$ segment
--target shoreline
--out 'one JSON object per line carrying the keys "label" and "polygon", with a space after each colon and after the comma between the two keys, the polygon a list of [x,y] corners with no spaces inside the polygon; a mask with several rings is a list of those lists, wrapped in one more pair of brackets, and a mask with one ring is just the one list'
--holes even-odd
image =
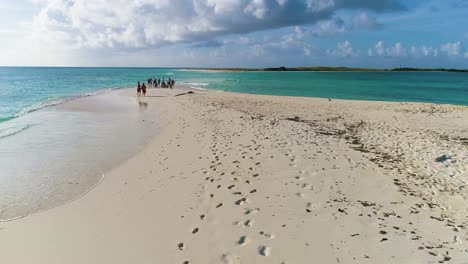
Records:
{"label": "shoreline", "polygon": [[[0,153],[0,169],[3,175],[1,183],[4,196],[0,201],[1,215],[0,222],[7,222],[52,209],[71,202],[81,197],[97,186],[110,171],[135,155],[142,151],[157,133],[157,122],[156,117],[151,117],[139,108],[137,100],[130,96],[130,89],[113,89],[71,98],[41,108],[22,116],[5,125],[22,128],[16,133],[10,133],[1,138],[5,153]],[[129,137],[122,146],[113,146],[109,141],[117,137]],[[115,117],[126,120],[127,124],[136,128],[128,128],[122,127],[122,121],[116,121]],[[24,161],[15,165],[9,165],[7,161],[20,159]],[[37,152],[41,152],[41,157],[35,157]],[[148,132],[141,132],[136,130],[148,130]],[[45,143],[49,148],[43,149]],[[48,164],[46,169],[42,164]],[[37,184],[28,184],[33,181]],[[35,185],[42,186],[37,189]]]}
{"label": "shoreline", "polygon": [[[105,175],[111,173],[119,168],[123,164],[127,162],[131,159],[137,156],[148,148],[150,143],[158,136],[158,132],[151,137],[150,142],[144,145],[142,149],[127,158],[114,167],[109,169],[101,175],[99,181],[90,187],[78,196],[52,207],[35,211],[19,216],[7,219],[0,219],[0,223],[4,222],[8,222],[27,217],[34,214],[44,212],[62,206],[79,199],[84,196],[99,185],[105,179]],[[43,110],[43,109],[55,107],[64,107],[76,100],[108,93],[119,92],[125,93],[129,97],[137,99],[139,98],[134,95],[134,88],[114,88],[110,89],[106,89],[94,92],[95,93],[86,93],[81,95],[64,98],[54,101],[34,110],[26,112],[25,114]],[[326,102],[327,98],[315,97],[293,96],[272,95],[243,93],[239,92],[230,92],[218,90],[199,89],[190,87],[184,85],[184,86],[175,88],[174,90],[189,91],[205,93],[218,93],[237,96],[248,95],[263,97],[272,97],[295,100],[309,99],[312,101],[319,102],[323,100]],[[435,106],[446,107],[461,107],[459,110],[468,109],[468,106],[448,104],[442,104],[419,102],[403,102],[381,101],[374,101],[342,99],[333,99],[333,101],[344,103],[360,102],[370,104],[392,104],[409,105],[414,104],[431,108],[431,110],[424,110],[424,112],[430,112]],[[169,90],[171,89],[155,88],[148,89],[150,90],[161,91]],[[165,129],[162,125],[160,129]],[[143,99],[146,97],[139,97]]]}
{"label": "shoreline", "polygon": [[329,98],[331,101],[344,102],[348,102],[352,103],[355,102],[383,104],[399,104],[401,105],[412,104],[430,106],[455,107],[464,108],[468,109],[468,105],[459,104],[437,103],[426,102],[416,101],[395,101],[375,100],[353,99],[343,99],[331,97],[322,97],[300,96],[278,95],[268,94],[248,93],[242,92],[238,92],[219,90],[211,90],[209,89],[201,90],[193,88],[187,88],[190,90],[201,92],[216,92],[237,95],[246,95],[262,97],[269,97],[286,98],[284,99],[290,98],[302,100],[300,99],[309,99],[315,101],[328,101]]}
{"label": "shoreline", "polygon": [[[149,146],[150,142],[154,140],[158,135],[159,131],[152,136],[151,135],[150,141],[146,144],[139,150],[122,161],[116,166],[109,169],[105,172],[101,174],[99,180],[94,184],[87,189],[81,194],[66,201],[60,204],[56,205],[52,207],[27,213],[28,214],[15,217],[8,219],[0,219],[0,223],[6,223],[14,221],[28,217],[35,214],[40,213],[46,212],[54,209],[58,207],[64,206],[77,200],[85,196],[90,192],[101,184],[105,180],[106,176],[119,168],[123,164],[124,164],[136,156],[145,151],[145,149]],[[58,106],[61,105],[66,104],[74,100],[77,100],[91,96],[95,96],[97,95],[119,91],[126,91],[126,96],[131,97],[137,99],[136,96],[133,96],[134,90],[133,88],[115,88],[113,89],[108,89],[104,90],[91,94],[86,94],[70,98],[57,103],[52,104],[33,110],[35,111],[39,111],[45,108]],[[159,128],[163,130],[163,127]],[[132,95],[129,94],[132,93]]]}
{"label": "shoreline", "polygon": [[[182,85],[178,83],[177,89],[189,90],[203,92],[217,92],[239,94],[245,94],[263,96],[288,97],[297,98],[328,99],[343,101],[355,101],[368,102],[389,103],[412,104],[444,105],[455,106],[468,107],[468,105],[463,104],[451,103],[423,102],[425,101],[388,101],[384,100],[352,99],[345,99],[333,97],[302,96],[290,95],[281,95],[258,93],[253,93],[229,91],[205,88],[206,85],[199,87],[191,87],[189,83],[185,83],[185,81],[181,81]],[[29,106],[12,116],[8,116],[4,118],[0,119],[0,124],[13,120],[24,115],[28,114],[48,108],[56,106],[75,100],[121,90],[127,90],[131,91],[135,87],[120,87],[118,88],[104,88],[91,92],[86,92],[81,94],[63,97],[51,100],[33,104],[34,105]],[[236,70],[210,69],[199,69],[181,68],[174,70],[183,71],[188,71],[213,73],[220,72],[236,72]],[[338,72],[342,73],[348,71],[312,71],[315,72],[320,72],[324,73],[331,72]],[[288,72],[312,72],[310,71],[285,71]],[[150,88],[149,89],[163,90],[167,88]],[[365,71],[351,71],[354,72],[367,72]],[[239,71],[242,72],[250,72],[248,71]]]}
{"label": "shoreline", "polygon": [[122,88],[105,88],[98,90],[94,92],[88,92],[76,95],[68,96],[42,102],[36,103],[32,105],[25,108],[12,116],[8,116],[4,118],[0,119],[0,123],[9,121],[27,114],[42,110],[43,109],[56,106],[75,100],[88,97],[102,94],[120,90],[129,89],[133,89],[131,88],[120,87]]}
{"label": "shoreline", "polygon": [[[467,107],[421,103],[403,103],[345,100],[302,97],[271,96],[209,91],[173,97],[184,90],[149,89],[149,94],[164,97],[149,97],[140,99],[156,106],[162,114],[161,131],[137,154],[110,171],[105,179],[80,198],[58,207],[9,222],[0,222],[0,244],[8,253],[0,257],[4,262],[27,263],[30,257],[41,263],[118,263],[157,261],[163,263],[181,263],[186,260],[195,263],[243,263],[300,262],[311,255],[323,263],[335,263],[337,258],[347,263],[366,250],[371,262],[389,262],[393,253],[401,261],[434,261],[445,257],[444,253],[427,254],[430,250],[418,250],[414,243],[429,243],[435,238],[427,230],[434,231],[441,240],[455,233],[460,241],[466,241],[465,225],[455,213],[465,199],[453,189],[453,194],[438,193],[433,204],[450,205],[441,221],[455,221],[458,231],[451,231],[428,216],[437,216],[438,207],[422,207],[417,215],[406,211],[432,195],[425,190],[426,183],[398,176],[399,162],[377,153],[394,148],[391,138],[373,127],[403,128],[394,137],[403,142],[423,147],[413,153],[425,159],[425,140],[436,140],[425,130],[430,124],[449,136],[447,143],[458,156],[448,155],[463,167],[456,167],[454,179],[465,181],[467,161],[462,159],[466,149],[452,137],[465,138],[467,127],[460,121],[467,117]],[[382,244],[376,223],[399,224],[400,229],[406,228],[402,218],[418,224],[418,241],[384,228],[389,244]],[[450,251],[450,258],[462,260],[463,252],[456,242],[452,248],[434,251]],[[426,173],[411,155],[411,173]],[[328,220],[340,232],[325,234],[329,227]],[[44,234],[49,234],[51,244],[39,243]],[[419,124],[424,135],[418,137],[413,131]],[[433,183],[443,189],[456,183]],[[369,222],[356,213],[370,213]],[[314,239],[317,235],[334,245],[330,247],[323,241]],[[376,152],[371,148],[373,144],[384,147]],[[360,230],[355,242],[349,236]],[[29,257],[20,254],[18,250],[31,252]],[[315,247],[311,249],[303,246],[304,241]],[[344,241],[340,245],[333,242],[335,238]],[[84,260],[76,257],[85,251]],[[382,216],[391,209],[390,218]],[[72,248],[65,244],[76,240]],[[178,249],[178,243],[184,243],[183,250]],[[434,169],[441,170],[435,162]],[[366,120],[361,126],[359,120]]]}

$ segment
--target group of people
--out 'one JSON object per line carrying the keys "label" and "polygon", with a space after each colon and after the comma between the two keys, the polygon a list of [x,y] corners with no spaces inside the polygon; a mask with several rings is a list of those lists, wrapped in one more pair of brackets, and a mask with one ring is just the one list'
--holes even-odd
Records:
{"label": "group of people", "polygon": [[144,95],[142,96],[146,96],[147,86],[144,84],[146,83],[140,84],[140,81],[138,81],[137,86],[137,95],[138,97]]}
{"label": "group of people", "polygon": [[148,86],[155,88],[173,88],[175,84],[175,80],[174,80],[169,77],[166,83],[164,76],[163,79],[150,78],[147,80]]}
{"label": "group of people", "polygon": [[137,96],[146,96],[147,89],[148,87],[159,88],[173,88],[175,84],[175,80],[169,77],[166,82],[165,78],[163,76],[162,80],[158,78],[159,79],[153,78],[148,78],[147,81],[147,86],[143,81],[142,85],[138,80],[137,87]]}

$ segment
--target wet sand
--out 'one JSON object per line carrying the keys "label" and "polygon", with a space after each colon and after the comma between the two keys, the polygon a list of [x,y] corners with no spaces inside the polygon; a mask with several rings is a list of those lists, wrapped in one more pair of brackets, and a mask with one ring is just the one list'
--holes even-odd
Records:
{"label": "wet sand", "polygon": [[468,179],[468,108],[460,106],[352,101],[249,95],[218,92],[197,92],[190,94],[183,90],[149,89],[149,97],[139,99],[155,107],[162,119],[163,130],[143,151],[108,174],[103,182],[85,196],[66,205],[0,225],[0,263],[283,263],[466,263],[468,259],[466,244],[468,237],[468,208],[466,186]]}
{"label": "wet sand", "polygon": [[22,131],[0,139],[0,221],[5,221],[61,205],[82,195],[102,180],[104,174],[143,149],[158,131],[158,117],[152,109],[139,104],[138,100],[127,95],[128,91],[116,90],[92,96],[79,98],[23,115],[2,125],[26,128]]}

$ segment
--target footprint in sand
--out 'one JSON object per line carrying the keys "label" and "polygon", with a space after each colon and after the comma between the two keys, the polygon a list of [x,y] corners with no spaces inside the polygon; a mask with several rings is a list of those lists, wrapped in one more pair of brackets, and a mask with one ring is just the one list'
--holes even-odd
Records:
{"label": "footprint in sand", "polygon": [[258,213],[260,210],[259,208],[254,208],[256,209],[247,209],[244,214],[247,215]]}
{"label": "footprint in sand", "polygon": [[194,234],[198,233],[199,229],[200,228],[195,228],[192,230],[192,234]]}
{"label": "footprint in sand", "polygon": [[248,199],[247,201],[247,198],[243,197],[245,198],[242,198],[236,201],[235,204],[237,205],[241,205],[245,203],[247,203]]}
{"label": "footprint in sand", "polygon": [[178,246],[179,250],[181,250],[181,251],[185,249],[185,247],[184,243],[179,243]]}
{"label": "footprint in sand", "polygon": [[247,227],[252,227],[254,223],[254,221],[252,220],[249,220],[245,221],[244,225]]}
{"label": "footprint in sand", "polygon": [[246,236],[241,236],[239,240],[238,239],[238,244],[242,246],[243,246],[249,243],[250,241],[250,239]]}
{"label": "footprint in sand", "polygon": [[258,232],[261,234],[259,235],[262,235],[268,238],[273,239],[275,238],[275,235],[272,233],[265,232],[263,231]]}
{"label": "footprint in sand", "polygon": [[259,254],[263,256],[269,256],[271,253],[271,248],[266,246],[260,246],[258,250]]}

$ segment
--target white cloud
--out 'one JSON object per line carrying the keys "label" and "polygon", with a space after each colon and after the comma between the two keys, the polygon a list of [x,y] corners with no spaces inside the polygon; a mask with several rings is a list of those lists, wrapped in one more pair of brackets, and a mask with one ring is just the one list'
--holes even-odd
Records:
{"label": "white cloud", "polygon": [[227,13],[232,11],[239,7],[239,1],[235,0],[207,0],[207,5],[212,7],[213,8],[215,13],[218,14]]}
{"label": "white cloud", "polygon": [[416,57],[437,57],[439,53],[439,50],[430,46],[426,46],[424,45],[419,47],[415,46],[412,46],[409,51],[409,54]]}
{"label": "white cloud", "polygon": [[327,36],[332,36],[338,34],[343,33],[347,30],[346,29],[344,21],[339,18],[335,18],[333,19],[321,21],[319,22],[310,29],[311,34],[314,36],[320,37]]}
{"label": "white cloud", "polygon": [[333,17],[335,18],[320,21],[311,27],[310,32],[313,36],[320,37],[337,35],[348,31],[355,30],[373,30],[382,29],[383,25],[377,21],[376,17],[370,17],[366,12],[361,12],[356,15],[352,17],[349,21],[345,22],[342,18],[338,17]]}
{"label": "white cloud", "polygon": [[463,52],[463,47],[460,41],[457,42],[442,44],[441,49],[441,51],[445,53],[446,55],[451,56],[458,56],[462,54]]}
{"label": "white cloud", "polygon": [[302,40],[303,39],[305,34],[304,33],[302,29],[300,28],[302,27],[297,26],[294,28],[295,36],[296,38],[300,40]]}
{"label": "white cloud", "polygon": [[348,41],[343,41],[345,42],[341,42],[337,43],[336,49],[331,50],[327,50],[326,53],[331,55],[343,57],[351,57],[357,55],[357,52],[353,49],[352,44]]}
{"label": "white cloud", "polygon": [[244,12],[249,14],[249,13],[253,15],[258,19],[264,19],[268,11],[268,8],[264,0],[253,0],[245,7]]}
{"label": "white cloud", "polygon": [[383,41],[379,41],[375,46],[375,50],[377,55],[380,56],[384,56],[386,53],[385,45]]}
{"label": "white cloud", "polygon": [[294,29],[293,33],[282,36],[282,40],[280,41],[279,45],[284,48],[294,45],[297,45],[302,43],[305,35],[304,31],[299,26],[295,26]]}
{"label": "white cloud", "polygon": [[367,29],[372,30],[379,29],[383,28],[383,25],[374,17],[369,16],[367,12],[361,12],[351,18],[351,27],[354,29]]}
{"label": "white cloud", "polygon": [[368,51],[368,55],[370,56],[377,55],[375,56],[386,57],[402,57],[407,56],[407,50],[401,42],[398,42],[394,44],[395,45],[389,48],[386,48],[385,43],[382,41],[378,41],[374,47],[373,49],[369,49]]}
{"label": "white cloud", "polygon": [[379,41],[373,48],[368,49],[367,56],[376,56],[392,58],[398,58],[411,56],[412,57],[428,57],[437,57],[443,55],[455,58],[467,57],[468,52],[465,52],[463,45],[460,41],[451,43],[451,42],[440,45],[440,49],[429,46],[424,45],[420,46],[412,46],[408,49],[400,42],[395,43],[392,47],[387,48],[383,41]]}
{"label": "white cloud", "polygon": [[[35,17],[30,26],[37,36],[48,42],[63,42],[70,46],[94,48],[147,48],[158,47],[174,43],[190,43],[207,41],[222,36],[232,34],[240,34],[270,29],[308,24],[312,24],[332,18],[338,10],[373,10],[379,12],[401,9],[400,0],[381,0],[377,6],[374,1],[368,0],[351,1],[333,0],[298,0],[294,1],[282,0],[98,0],[31,0],[40,7],[40,11]],[[345,30],[331,22],[322,24],[316,34],[327,34],[323,32],[339,32]],[[372,24],[373,20],[366,15],[362,15],[356,19],[356,24],[365,25]]]}
{"label": "white cloud", "polygon": [[240,36],[238,39],[237,43],[243,45],[251,45],[257,43],[257,41],[249,37],[244,36]]}
{"label": "white cloud", "polygon": [[314,13],[323,11],[330,8],[334,7],[335,3],[334,0],[306,0],[307,10]]}
{"label": "white cloud", "polygon": [[395,57],[401,57],[406,56],[406,48],[400,43],[402,42],[397,42],[393,47],[387,50],[387,54],[390,56]]}
{"label": "white cloud", "polygon": [[[306,47],[303,48],[304,54],[306,56],[310,56],[311,55],[311,51],[310,48]],[[467,54],[468,56],[468,53]]]}
{"label": "white cloud", "polygon": [[284,6],[288,1],[289,0],[276,0],[277,2],[280,6]]}

